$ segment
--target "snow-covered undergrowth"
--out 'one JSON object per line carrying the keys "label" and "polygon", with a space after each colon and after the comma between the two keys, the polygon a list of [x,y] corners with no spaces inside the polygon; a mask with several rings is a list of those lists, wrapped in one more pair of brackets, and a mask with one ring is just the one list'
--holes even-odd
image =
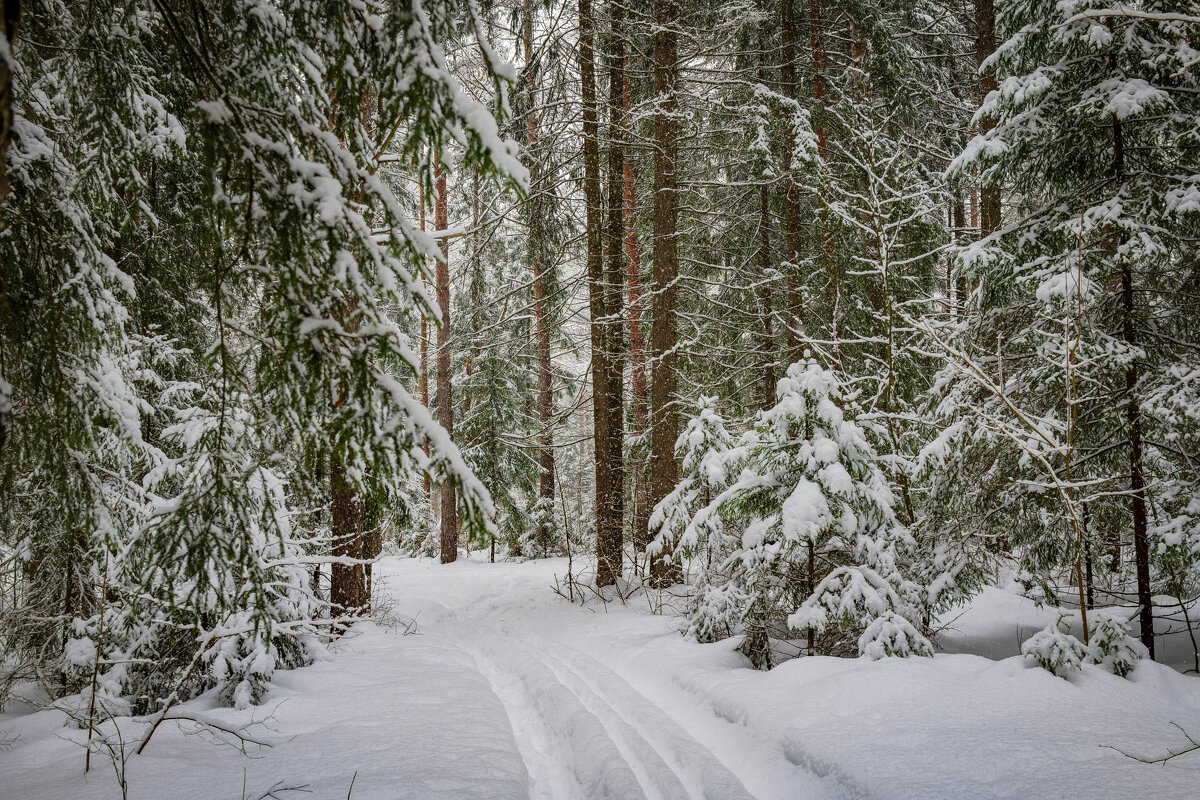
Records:
{"label": "snow-covered undergrowth", "polygon": [[[1058,616],[999,589],[988,590],[964,613],[948,614],[941,644],[953,652],[920,659],[802,657],[761,673],[734,649],[737,639],[700,645],[677,634],[678,618],[650,615],[646,599],[581,607],[553,594],[554,576],[566,573],[565,560],[494,564],[468,560],[453,565],[389,557],[380,567],[395,619],[417,618],[412,626],[363,623],[314,666],[275,674],[265,705],[240,712],[203,697],[179,708],[232,726],[263,719],[249,733],[273,746],[246,745],[251,758],[210,742],[214,734],[188,735],[194,723],[166,722],[144,754],[127,758],[129,797],[180,800],[257,797],[272,786],[306,787],[313,793],[280,795],[324,799],[351,798],[880,798],[1192,798],[1200,781],[1200,752],[1161,765],[1141,763],[1117,751],[1157,758],[1185,743],[1176,726],[1200,734],[1200,682],[1164,666],[1140,661],[1127,681],[1085,662],[1065,680],[1026,664],[1018,654],[1022,642]],[[66,726],[66,714],[13,704],[0,719],[0,739],[18,737],[13,747],[0,752],[0,796],[7,800],[120,798],[108,759],[94,755],[90,775],[83,777],[83,731]],[[125,739],[136,739],[145,725],[126,717],[115,721]]]}

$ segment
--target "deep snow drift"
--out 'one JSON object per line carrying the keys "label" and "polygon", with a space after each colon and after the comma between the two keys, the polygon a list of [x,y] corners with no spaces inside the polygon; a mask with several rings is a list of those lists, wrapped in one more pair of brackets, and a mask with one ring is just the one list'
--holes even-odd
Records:
{"label": "deep snow drift", "polygon": [[[1186,742],[1173,722],[1200,738],[1200,680],[1144,662],[1127,681],[1088,666],[1068,681],[1026,666],[1018,657],[995,661],[963,651],[999,653],[987,613],[974,634],[970,614],[959,617],[947,642],[957,654],[877,661],[812,658],[790,661],[768,673],[752,671],[730,642],[702,646],[679,637],[674,617],[650,615],[647,597],[621,603],[573,605],[550,591],[556,576],[566,573],[565,560],[493,564],[467,560],[446,567],[427,561],[387,558],[376,569],[396,621],[416,617],[416,626],[362,624],[335,646],[330,660],[278,676],[265,705],[244,712],[215,708],[202,698],[184,707],[235,724],[262,719],[251,733],[273,747],[248,746],[247,757],[187,723],[165,722],[144,754],[127,758],[128,795],[136,800],[204,800],[258,798],[275,785],[280,798],[379,800],[401,798],[1057,798],[1195,798],[1200,781],[1200,752],[1161,765],[1140,763],[1117,750],[1158,758]],[[10,706],[0,718],[0,740],[17,738],[0,756],[0,796],[5,800],[120,798],[111,764],[98,755],[85,781],[83,732],[64,726],[64,713]],[[128,718],[117,722],[125,740],[137,739],[144,725]],[[304,786],[311,794],[283,791]]]}

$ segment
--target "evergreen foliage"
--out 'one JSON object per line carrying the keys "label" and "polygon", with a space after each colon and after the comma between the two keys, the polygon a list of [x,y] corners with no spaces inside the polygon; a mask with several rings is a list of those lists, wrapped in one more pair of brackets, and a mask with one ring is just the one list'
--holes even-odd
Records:
{"label": "evergreen foliage", "polygon": [[[438,253],[380,174],[382,163],[430,186],[423,143],[487,177],[526,176],[486,108],[463,95],[439,45],[478,17],[472,4],[314,3],[159,3],[29,4],[16,57],[11,183],[3,208],[3,328],[0,349],[7,415],[3,460],[3,542],[6,566],[17,589],[6,597],[5,660],[31,657],[49,680],[59,652],[73,653],[57,682],[65,692],[80,687],[80,653],[98,652],[106,691],[145,711],[215,686],[236,706],[257,701],[273,670],[306,662],[319,650],[330,615],[309,574],[329,557],[327,523],[307,513],[324,498],[332,458],[361,498],[417,470],[456,482],[468,528],[488,530],[493,512],[489,494],[405,384],[417,368],[409,333],[415,319],[437,315],[417,276]],[[497,91],[503,87],[501,64],[489,62]]]}
{"label": "evergreen foliage", "polygon": [[1040,667],[1059,677],[1065,677],[1080,670],[1085,654],[1085,647],[1079,640],[1064,630],[1059,620],[1036,633],[1022,644],[1022,655],[1028,664]]}

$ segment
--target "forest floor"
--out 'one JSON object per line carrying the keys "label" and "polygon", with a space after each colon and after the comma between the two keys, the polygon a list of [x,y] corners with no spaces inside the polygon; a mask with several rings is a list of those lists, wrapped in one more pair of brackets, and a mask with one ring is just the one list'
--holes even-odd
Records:
{"label": "forest floor", "polygon": [[[1030,631],[1040,613],[989,591],[981,608],[954,617],[953,650],[930,659],[797,659],[766,673],[752,670],[729,642],[701,646],[678,635],[676,617],[649,613],[656,598],[638,594],[627,602],[570,603],[551,589],[568,570],[565,560],[491,564],[471,558],[452,565],[389,557],[376,567],[377,593],[389,606],[380,623],[361,623],[331,649],[329,658],[304,669],[278,673],[263,706],[242,711],[219,708],[207,697],[187,703],[183,709],[245,730],[270,746],[249,745],[245,756],[224,736],[179,721],[164,724],[142,756],[128,756],[124,769],[133,800],[208,800],[262,798],[273,787],[279,800],[395,800],[399,798],[663,798],[878,798],[1195,798],[1200,779],[1200,752],[1159,764],[1142,763],[1120,752],[1158,758],[1187,743],[1176,724],[1200,739],[1200,680],[1157,664],[1142,664],[1128,681],[1091,667],[1065,681],[1004,653],[1020,640],[1020,631],[997,628],[991,608],[1024,609]],[[99,755],[85,778],[83,732],[64,726],[65,714],[16,704],[0,716],[0,739],[16,739],[0,755],[0,799],[9,800],[120,798],[113,763]],[[145,724],[128,718],[105,723],[105,735],[136,739]]]}

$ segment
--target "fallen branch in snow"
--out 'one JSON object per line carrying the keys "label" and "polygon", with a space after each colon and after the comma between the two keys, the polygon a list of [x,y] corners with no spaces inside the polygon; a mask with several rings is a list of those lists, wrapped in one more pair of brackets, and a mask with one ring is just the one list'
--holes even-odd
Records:
{"label": "fallen branch in snow", "polygon": [[1110,745],[1100,745],[1108,749],[1112,749],[1131,759],[1148,764],[1164,764],[1178,757],[1200,751],[1200,743],[1179,724],[1172,721],[1171,724],[1181,732],[1191,745],[1177,751],[1167,748],[1168,755],[1157,758],[1144,757],[1129,753]]}
{"label": "fallen branch in snow", "polygon": [[[261,725],[272,731],[275,729],[265,724],[274,718],[274,710],[264,718],[236,726],[228,724],[210,715],[197,712],[175,712],[162,717],[160,721],[194,722],[198,727],[190,730],[181,729],[185,735],[196,735],[215,732],[233,737],[237,742],[237,748],[247,756],[247,744],[265,748],[273,747],[276,742],[261,739],[248,733],[254,725]],[[216,744],[226,744],[217,737]]]}
{"label": "fallen branch in snow", "polygon": [[252,797],[246,794],[245,779],[245,772],[244,770],[242,800],[286,800],[281,793],[298,793],[311,794],[310,784],[294,785],[290,785],[281,780],[277,782],[259,794]]}

